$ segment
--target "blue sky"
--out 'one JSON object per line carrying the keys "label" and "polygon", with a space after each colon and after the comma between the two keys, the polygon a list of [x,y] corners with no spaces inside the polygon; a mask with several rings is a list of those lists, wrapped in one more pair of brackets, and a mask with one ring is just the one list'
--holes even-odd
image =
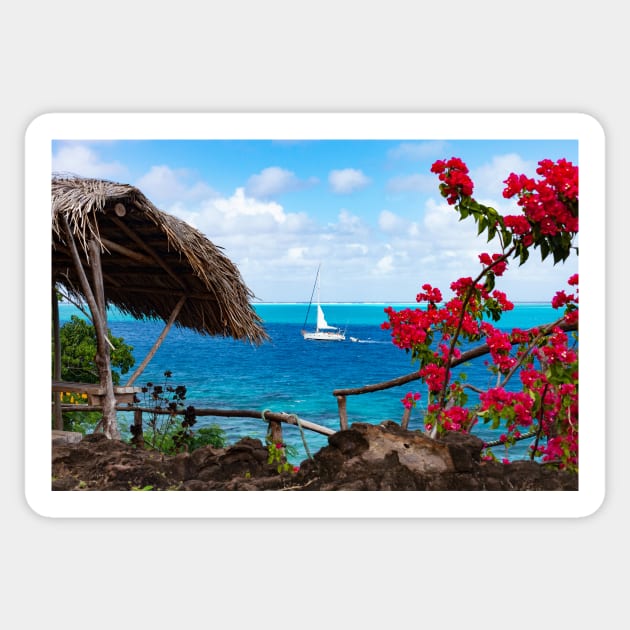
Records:
{"label": "blue sky", "polygon": [[[437,177],[429,172],[433,161],[458,156],[468,164],[475,187],[474,198],[507,214],[518,213],[514,203],[501,198],[502,183],[512,171],[533,176],[539,160],[566,158],[578,164],[578,141],[565,140],[427,140],[406,138],[390,140],[155,140],[53,141],[52,170],[136,185],[157,207],[190,223],[216,244],[237,265],[245,282],[260,301],[304,302],[309,300],[317,267],[321,263],[322,302],[412,302],[425,281],[440,288],[448,298],[450,282],[462,276],[475,276],[481,269],[477,256],[481,252],[497,253],[499,245],[477,236],[472,220],[459,222],[457,213],[439,194]],[[496,284],[514,301],[549,301],[557,289],[566,287],[566,279],[578,269],[576,257],[554,267],[550,258],[541,264],[537,253],[520,269],[515,263]]]}

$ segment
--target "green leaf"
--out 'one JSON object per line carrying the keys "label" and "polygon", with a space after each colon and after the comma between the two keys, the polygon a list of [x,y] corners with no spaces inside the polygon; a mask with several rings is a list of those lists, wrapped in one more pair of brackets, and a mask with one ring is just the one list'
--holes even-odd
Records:
{"label": "green leaf", "polygon": [[495,275],[492,271],[488,271],[486,276],[485,287],[488,292],[492,291],[494,289],[495,285]]}
{"label": "green leaf", "polygon": [[545,240],[543,240],[540,245],[541,252],[541,256],[542,260],[545,260],[548,255],[550,251],[550,248],[548,244]]}
{"label": "green leaf", "polygon": [[527,247],[522,247],[520,253],[520,258],[519,265],[523,265],[527,260],[529,256],[529,251]]}

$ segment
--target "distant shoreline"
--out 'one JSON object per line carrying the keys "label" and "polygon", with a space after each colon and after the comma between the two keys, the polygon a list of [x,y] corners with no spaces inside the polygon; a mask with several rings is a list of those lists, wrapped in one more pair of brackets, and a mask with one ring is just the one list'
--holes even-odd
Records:
{"label": "distant shoreline", "polygon": [[[418,303],[414,301],[386,301],[382,302],[370,301],[344,302],[326,301],[328,302],[321,302],[322,305],[341,306],[395,306],[416,306]],[[251,302],[252,306],[308,306],[309,302],[305,301],[296,302],[286,301],[270,302],[257,301]],[[523,305],[526,306],[550,306],[550,302],[546,301],[517,301],[513,302],[515,306]],[[76,305],[70,302],[59,301],[59,306],[65,306],[76,307]],[[83,303],[82,307],[88,309],[88,305]]]}

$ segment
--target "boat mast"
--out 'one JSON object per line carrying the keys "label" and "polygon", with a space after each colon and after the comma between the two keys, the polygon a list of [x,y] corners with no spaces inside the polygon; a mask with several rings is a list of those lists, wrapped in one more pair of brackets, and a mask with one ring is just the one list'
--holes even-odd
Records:
{"label": "boat mast", "polygon": [[[314,282],[313,288],[309,302],[309,303],[303,328],[306,328],[307,323],[311,305],[312,303],[316,288],[320,285],[318,283],[319,277],[319,273],[321,265],[321,262],[318,266],[315,283]],[[318,295],[318,304],[319,302],[319,293]]]}

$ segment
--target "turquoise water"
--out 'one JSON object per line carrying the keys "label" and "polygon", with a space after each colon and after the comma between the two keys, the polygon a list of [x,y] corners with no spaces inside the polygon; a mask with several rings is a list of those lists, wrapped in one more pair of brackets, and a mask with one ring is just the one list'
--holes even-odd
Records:
{"label": "turquoise water", "polygon": [[[379,328],[386,319],[384,312],[385,304],[323,304],[328,323],[346,330],[346,342],[323,342],[305,341],[301,334],[307,311],[307,303],[286,304],[254,304],[271,339],[258,347],[228,338],[202,336],[189,330],[174,327],[135,384],[141,386],[151,383],[163,384],[165,371],[173,372],[168,384],[187,386],[186,404],[201,408],[242,409],[293,413],[303,419],[338,430],[339,426],[337,402],[332,390],[382,382],[417,370],[409,356],[390,342],[390,333]],[[387,419],[400,421],[404,410],[400,399],[409,391],[419,391],[422,396],[419,407],[413,410],[409,429],[420,429],[422,404],[427,398],[421,382],[417,381],[404,386],[380,392],[347,398],[348,422],[369,422],[375,424]],[[113,334],[131,346],[138,366],[164,327],[162,321],[138,321],[112,308],[109,313],[109,326]],[[526,328],[555,320],[559,314],[547,304],[521,303],[503,317],[499,326]],[[230,443],[246,435],[264,440],[267,427],[262,420],[230,418],[199,417],[196,427],[216,422],[225,430]],[[470,382],[480,387],[490,386],[490,376],[481,357],[463,368]],[[283,424],[285,442],[298,452],[290,460],[298,464],[308,456],[297,427]],[[326,436],[306,431],[306,444],[312,454],[327,444]],[[70,304],[62,304],[59,311],[62,324],[80,311]],[[484,440],[496,439],[498,435],[482,426],[475,431]],[[521,448],[512,450],[511,458],[519,458],[528,447],[523,441]],[[307,328],[314,328],[315,312],[311,307]],[[130,414],[120,414],[121,425],[131,424]],[[396,310],[417,304],[391,304]],[[121,383],[125,383],[128,374],[121,377]],[[496,449],[497,455],[504,456],[500,449]]]}

